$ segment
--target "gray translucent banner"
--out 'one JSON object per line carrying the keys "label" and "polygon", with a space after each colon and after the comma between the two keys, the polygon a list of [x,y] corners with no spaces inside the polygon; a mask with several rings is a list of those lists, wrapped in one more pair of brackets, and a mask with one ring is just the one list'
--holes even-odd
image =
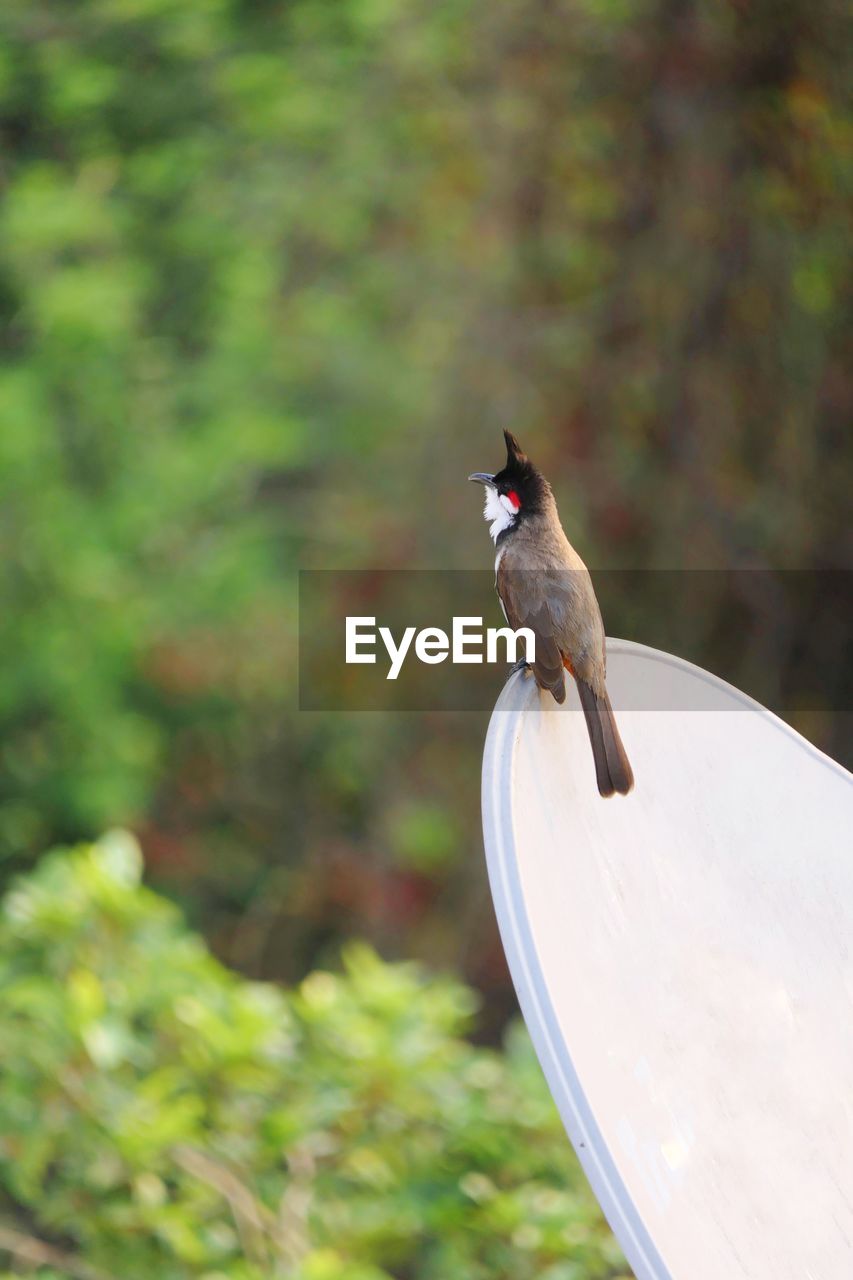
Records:
{"label": "gray translucent banner", "polygon": [[[832,715],[853,710],[850,652],[851,624],[851,573],[847,571],[663,571],[609,570],[592,573],[607,633],[666,651],[706,668],[783,716],[805,711]],[[430,663],[416,657],[417,635],[426,628],[438,628],[452,638],[455,618],[482,619],[483,644],[466,643],[465,654],[486,653],[486,629],[505,627],[491,571],[313,570],[299,573],[299,708],[306,711],[427,710],[491,710],[508,672],[507,660],[458,663],[438,657],[442,648],[435,636],[424,637],[419,647]],[[654,686],[610,688],[615,708],[673,710],[706,709],[698,692],[695,707],[684,708],[681,695],[663,681]],[[360,656],[375,654],[375,663],[346,663],[347,619],[375,620],[358,624]],[[397,651],[408,628],[411,641],[395,680],[387,678],[393,662],[378,629],[384,627]],[[465,632],[475,636],[479,628],[469,620]]]}

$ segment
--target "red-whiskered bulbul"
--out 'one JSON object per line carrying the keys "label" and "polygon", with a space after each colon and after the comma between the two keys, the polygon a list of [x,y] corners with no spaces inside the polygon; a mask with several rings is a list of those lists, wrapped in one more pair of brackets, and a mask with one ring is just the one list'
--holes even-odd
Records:
{"label": "red-whiskered bulbul", "polygon": [[589,572],[563,531],[550,485],[522,451],[515,437],[506,430],[507,462],[498,474],[476,473],[468,478],[485,485],[485,514],[496,549],[496,588],[507,621],[515,629],[528,626],[535,635],[535,659],[531,669],[540,689],[549,691],[560,704],[566,697],[564,668],[575,678],[592,747],[598,790],[602,796],[629,793],[635,780],[619,733],[605,685],[606,663],[604,626]]}

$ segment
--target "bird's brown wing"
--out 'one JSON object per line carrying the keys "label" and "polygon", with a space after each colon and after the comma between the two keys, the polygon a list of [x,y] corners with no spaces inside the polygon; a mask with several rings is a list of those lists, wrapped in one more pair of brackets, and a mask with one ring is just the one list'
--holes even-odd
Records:
{"label": "bird's brown wing", "polygon": [[588,572],[584,570],[547,570],[540,574],[541,585],[537,588],[549,616],[551,628],[565,665],[575,679],[591,743],[599,792],[603,796],[613,795],[614,791],[627,794],[634,785],[633,772],[621,739],[605,684],[606,656],[603,622]]}
{"label": "bird's brown wing", "polygon": [[536,660],[532,665],[537,683],[562,704],[566,696],[564,666],[575,677],[591,743],[598,787],[602,796],[610,796],[616,791],[626,795],[634,785],[633,773],[620,736],[605,685],[606,663],[605,636],[601,615],[588,571],[580,561],[566,569],[547,562],[542,569],[519,568],[519,557],[509,554],[499,559],[495,583],[508,620],[513,627],[529,626],[536,638]]}
{"label": "bird's brown wing", "polygon": [[585,680],[599,693],[603,692],[606,663],[604,628],[590,576],[586,568],[568,569],[550,567],[537,575],[538,591],[549,613],[552,633],[574,677]]}
{"label": "bird's brown wing", "polygon": [[535,679],[541,688],[549,690],[558,703],[563,703],[566,695],[563,659],[547,597],[543,590],[544,576],[534,571],[507,569],[499,562],[496,574],[496,588],[507,620],[512,628],[528,627],[535,636],[535,660],[531,665]]}

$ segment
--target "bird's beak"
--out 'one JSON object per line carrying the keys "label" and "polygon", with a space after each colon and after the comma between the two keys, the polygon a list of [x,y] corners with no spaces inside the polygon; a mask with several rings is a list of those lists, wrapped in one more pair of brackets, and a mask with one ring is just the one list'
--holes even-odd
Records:
{"label": "bird's beak", "polygon": [[481,483],[493,489],[496,488],[493,475],[488,473],[474,473],[468,476],[468,480]]}

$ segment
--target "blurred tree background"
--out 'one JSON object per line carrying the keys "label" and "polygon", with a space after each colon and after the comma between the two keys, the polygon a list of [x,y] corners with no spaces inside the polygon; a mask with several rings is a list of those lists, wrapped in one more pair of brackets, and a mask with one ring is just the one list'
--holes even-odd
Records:
{"label": "blurred tree background", "polygon": [[[846,376],[849,18],[839,0],[446,0],[186,0],[6,0],[0,9],[0,599],[0,867],[5,881],[46,849],[122,824],[140,836],[149,884],[179,903],[222,960],[252,978],[300,981],[316,964],[336,964],[342,939],[365,937],[387,958],[412,957],[456,972],[485,996],[479,1034],[494,1039],[514,1005],[494,928],[480,852],[478,774],[485,715],[300,715],[296,708],[295,570],[300,567],[482,567],[489,559],[479,506],[463,477],[500,461],[499,428],[511,424],[554,482],[568,529],[592,566],[850,568],[850,382]],[[818,745],[841,751],[840,720],[828,710],[816,723]]]}
{"label": "blurred tree background", "polygon": [[[0,647],[0,848],[9,872],[47,847],[125,824],[140,834],[152,882],[180,900],[223,958],[254,976],[298,978],[354,933],[396,953],[450,964],[494,997],[495,1026],[510,1004],[479,853],[477,774],[485,716],[301,716],[295,711],[296,567],[483,567],[489,548],[466,473],[499,462],[499,427],[511,423],[554,481],[570,531],[592,566],[849,568],[850,390],[843,365],[849,140],[844,8],[833,0],[708,4],[679,0],[452,0],[437,7],[422,0],[197,0],[178,6],[155,0],[9,0],[0,10],[0,311],[3,328],[0,457],[3,630]],[[818,725],[820,746],[841,749],[831,715]]]}

